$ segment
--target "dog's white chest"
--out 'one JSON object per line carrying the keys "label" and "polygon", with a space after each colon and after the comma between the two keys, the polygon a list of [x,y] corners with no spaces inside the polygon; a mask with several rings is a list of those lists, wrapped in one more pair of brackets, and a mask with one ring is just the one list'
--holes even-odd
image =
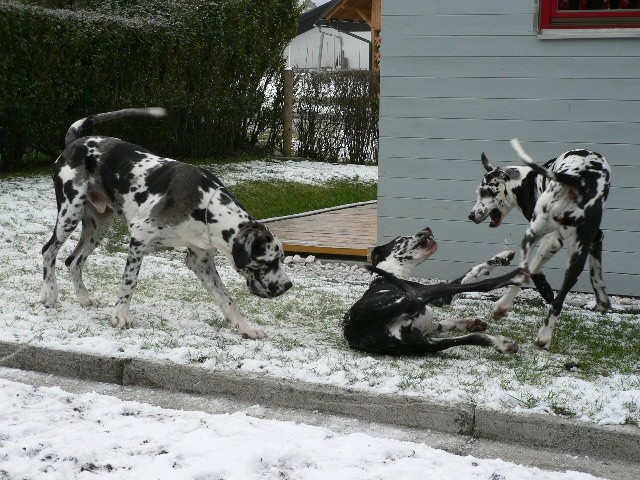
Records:
{"label": "dog's white chest", "polygon": [[425,305],[422,311],[417,314],[417,315],[396,320],[393,324],[390,325],[388,329],[390,335],[400,340],[402,339],[402,328],[415,328],[424,333],[433,330],[433,311],[431,307],[427,305]]}

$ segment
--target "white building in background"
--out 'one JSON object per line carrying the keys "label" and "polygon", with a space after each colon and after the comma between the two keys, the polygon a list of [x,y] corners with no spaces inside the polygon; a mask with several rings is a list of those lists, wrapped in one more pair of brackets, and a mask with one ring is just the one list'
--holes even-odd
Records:
{"label": "white building in background", "polygon": [[286,49],[287,66],[293,68],[315,70],[362,69],[370,69],[370,29],[366,23],[341,22],[330,24],[322,19],[323,15],[331,9],[335,2],[333,1],[307,11],[300,15],[299,20],[298,33]]}

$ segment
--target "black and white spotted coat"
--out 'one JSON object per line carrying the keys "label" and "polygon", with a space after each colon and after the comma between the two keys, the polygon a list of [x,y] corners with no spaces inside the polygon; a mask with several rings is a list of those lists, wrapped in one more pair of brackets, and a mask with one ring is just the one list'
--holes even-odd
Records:
{"label": "black and white spotted coat", "polygon": [[[515,342],[505,337],[488,335],[482,332],[487,328],[487,323],[475,318],[449,319],[435,322],[433,307],[449,304],[456,294],[473,291],[485,291],[509,285],[519,284],[527,279],[520,269],[499,277],[473,282],[478,276],[487,275],[497,266],[508,265],[515,253],[511,251],[506,251],[475,267],[458,279],[433,285],[426,285],[406,280],[414,269],[432,255],[438,248],[431,231],[428,227],[412,236],[401,236],[384,245],[376,246],[371,253],[372,268],[377,275],[363,295],[346,313],[343,320],[343,333],[350,347],[368,352],[393,355],[422,354],[444,350],[454,346],[469,345],[492,347],[501,352],[514,353],[518,350]],[[473,332],[463,336],[438,338],[437,334],[455,329]]]}
{"label": "black and white spotted coat", "polygon": [[[580,149],[568,151],[540,166],[534,163],[522,149],[515,139],[512,144],[527,166],[494,167],[483,153],[482,160],[486,172],[476,192],[477,200],[468,217],[477,224],[489,217],[489,226],[496,229],[513,208],[518,208],[530,223],[522,240],[522,266],[529,270],[536,286],[543,297],[551,306],[547,317],[537,336],[536,344],[545,349],[549,348],[554,324],[560,314],[564,300],[582,271],[588,257],[590,261],[590,277],[599,310],[604,313],[611,308],[602,276],[602,247],[603,235],[600,225],[610,188],[611,172],[610,166],[603,156],[590,150]],[[541,272],[542,266],[566,243],[569,253],[569,261],[562,286],[556,296]],[[512,309],[519,287],[512,287],[496,304],[493,316],[500,317]],[[531,248],[538,239],[541,243],[534,256]]]}
{"label": "black and white spotted coat", "polygon": [[226,291],[214,265],[214,253],[219,251],[226,255],[246,281],[251,292],[261,297],[276,297],[291,287],[291,282],[282,268],[283,248],[275,236],[262,224],[256,221],[234,198],[217,177],[205,169],[156,155],[141,147],[116,138],[95,136],[76,138],[88,124],[128,115],[155,116],[154,109],[131,109],[97,115],[74,123],[67,134],[68,145],[55,163],[53,176],[58,210],[56,224],[51,239],[43,248],[44,276],[41,298],[46,307],[56,303],[58,295],[55,273],[56,256],[60,248],[80,222],[83,226],[79,243],[66,261],[79,302],[85,307],[97,304],[96,300],[90,296],[82,280],[82,268],[88,256],[104,237],[112,222],[114,214],[120,215],[130,231],[129,251],[119,295],[112,314],[114,325],[123,328],[133,325],[129,308],[143,257],[155,245],[187,248],[186,263],[214,297],[226,317],[241,334],[253,338],[264,336],[262,329],[247,323]]}

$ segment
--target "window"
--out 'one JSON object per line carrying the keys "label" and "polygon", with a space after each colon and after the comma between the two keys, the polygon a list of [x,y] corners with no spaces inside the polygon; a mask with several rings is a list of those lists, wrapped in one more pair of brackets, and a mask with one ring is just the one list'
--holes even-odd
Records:
{"label": "window", "polygon": [[568,34],[572,30],[586,30],[605,33],[606,29],[623,33],[628,32],[632,29],[640,30],[640,0],[539,0],[540,9],[539,16],[539,29],[543,33],[550,30],[559,31],[565,30]]}

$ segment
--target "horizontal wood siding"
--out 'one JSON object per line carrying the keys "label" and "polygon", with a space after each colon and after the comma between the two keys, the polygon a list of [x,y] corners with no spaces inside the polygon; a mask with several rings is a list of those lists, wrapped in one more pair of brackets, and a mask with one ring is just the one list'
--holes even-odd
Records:
{"label": "horizontal wood siding", "polygon": [[[440,243],[439,252],[416,273],[427,276],[450,279],[505,248],[518,249],[526,224],[519,211],[513,211],[499,229],[490,229],[487,224],[475,225],[466,218],[475,201],[475,190],[484,172],[478,158],[484,151],[496,165],[520,164],[508,141],[518,136],[528,153],[541,163],[571,148],[588,148],[603,154],[613,167],[612,187],[603,222],[605,233],[603,263],[609,293],[640,296],[640,57],[640,38],[551,40],[537,38],[534,32],[534,0],[458,0],[452,3],[435,0],[383,0],[378,227],[378,242],[385,242],[400,234],[409,234],[430,225]],[[566,252],[559,253],[547,266],[552,286],[559,287],[567,260]],[[587,269],[574,289],[591,291]]]}

